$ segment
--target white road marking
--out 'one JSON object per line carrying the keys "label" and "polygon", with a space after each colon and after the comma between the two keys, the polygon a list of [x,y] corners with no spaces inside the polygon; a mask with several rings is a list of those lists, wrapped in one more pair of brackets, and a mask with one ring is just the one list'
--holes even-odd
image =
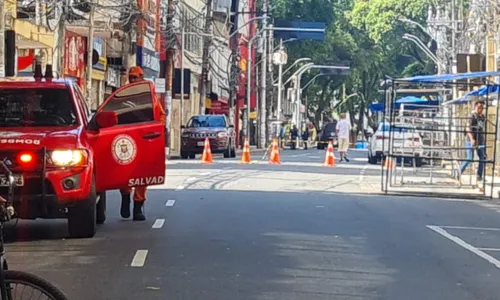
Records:
{"label": "white road marking", "polygon": [[201,176],[205,176],[211,174],[211,172],[203,172],[205,173],[200,173]]}
{"label": "white road marking", "polygon": [[366,171],[369,166],[367,165],[360,171],[359,180],[360,181],[362,181],[364,177],[364,175]]}
{"label": "white road marking", "polygon": [[368,160],[365,158],[352,158],[351,160],[354,161],[365,162]]}
{"label": "white road marking", "polygon": [[174,206],[176,200],[167,200],[166,204],[165,205],[165,206],[170,207]]}
{"label": "white road marking", "polygon": [[456,229],[471,230],[476,230],[493,231],[500,231],[500,228],[492,228],[474,227],[456,226],[438,226],[442,228],[452,229]]}
{"label": "white road marking", "polygon": [[185,189],[184,188],[184,186],[180,185],[182,186],[178,186],[176,189],[177,191]]}
{"label": "white road marking", "polygon": [[447,231],[439,227],[440,226],[427,225],[428,228],[443,236],[447,238],[466,249],[482,258],[494,265],[498,268],[500,269],[500,261],[489,255],[477,248],[467,243],[461,239],[448,233]]}
{"label": "white road marking", "polygon": [[189,177],[191,178],[188,178],[184,181],[188,182],[191,182],[196,180],[198,178],[194,177]]}
{"label": "white road marking", "polygon": [[145,263],[146,258],[148,253],[148,250],[137,250],[131,263],[131,267],[143,267]]}
{"label": "white road marking", "polygon": [[316,208],[324,208],[324,206],[322,205],[317,205]]}
{"label": "white road marking", "polygon": [[158,229],[162,228],[165,222],[165,219],[156,219],[152,227],[154,229]]}
{"label": "white road marking", "polygon": [[477,248],[478,250],[485,251],[497,252],[500,251],[500,248]]}

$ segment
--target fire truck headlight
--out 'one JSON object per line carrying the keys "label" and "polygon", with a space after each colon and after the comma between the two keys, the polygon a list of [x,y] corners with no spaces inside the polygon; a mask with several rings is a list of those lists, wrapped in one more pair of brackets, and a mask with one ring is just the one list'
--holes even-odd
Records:
{"label": "fire truck headlight", "polygon": [[51,154],[51,160],[54,165],[61,166],[72,166],[79,165],[83,163],[84,163],[85,157],[85,153],[81,150],[54,150]]}

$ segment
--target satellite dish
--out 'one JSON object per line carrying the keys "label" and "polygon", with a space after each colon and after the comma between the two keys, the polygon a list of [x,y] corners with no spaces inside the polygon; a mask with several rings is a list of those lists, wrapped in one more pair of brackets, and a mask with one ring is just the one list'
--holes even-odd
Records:
{"label": "satellite dish", "polygon": [[92,56],[92,65],[96,65],[99,61],[99,54],[97,50],[95,49],[93,49]]}
{"label": "satellite dish", "polygon": [[[95,49],[93,49],[92,54],[92,65],[96,65],[99,61],[99,52]],[[84,56],[85,65],[87,63],[88,59],[88,52],[86,52]]]}

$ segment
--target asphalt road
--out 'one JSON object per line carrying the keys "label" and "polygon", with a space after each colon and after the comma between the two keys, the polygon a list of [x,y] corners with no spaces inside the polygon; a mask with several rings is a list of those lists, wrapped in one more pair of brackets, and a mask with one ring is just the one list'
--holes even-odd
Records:
{"label": "asphalt road", "polygon": [[254,163],[247,165],[238,164],[238,159],[224,159],[216,155],[214,165],[201,165],[199,159],[170,161],[167,167],[167,184],[149,189],[146,208],[147,222],[122,221],[119,216],[119,193],[109,192],[108,221],[100,229],[94,239],[68,240],[65,221],[22,221],[7,228],[8,242],[7,255],[11,268],[29,271],[45,277],[59,287],[72,299],[160,299],[199,300],[270,299],[276,300],[315,299],[355,299],[426,300],[500,299],[500,214],[494,203],[386,196],[378,195],[379,166],[366,165],[366,152],[352,152],[350,163],[339,163],[333,168],[323,167],[324,151],[312,150],[282,151],[282,165],[270,165],[253,154]]}

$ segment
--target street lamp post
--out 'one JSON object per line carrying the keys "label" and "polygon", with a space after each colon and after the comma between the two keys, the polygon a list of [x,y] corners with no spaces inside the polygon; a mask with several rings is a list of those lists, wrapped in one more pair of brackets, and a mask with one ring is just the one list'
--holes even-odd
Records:
{"label": "street lamp post", "polygon": [[[248,45],[248,52],[249,54],[247,68],[247,110],[246,125],[247,123],[246,134],[248,138],[250,135],[250,108],[251,88],[250,90],[251,84],[251,74],[252,66],[251,53],[252,45],[255,39],[265,31],[286,31],[307,32],[311,32],[324,33],[326,29],[308,28],[301,28],[285,27],[281,27],[265,26],[259,31],[249,40]],[[266,89],[265,83],[261,88]]]}
{"label": "street lamp post", "polygon": [[420,39],[413,35],[409,34],[404,34],[402,38],[411,41],[417,45],[430,59],[434,61],[438,69],[438,74],[442,74],[444,72],[442,71],[446,69],[446,64],[442,63],[425,45]]}
{"label": "street lamp post", "polygon": [[[350,67],[346,66],[323,65],[316,65],[312,63],[305,65],[301,68],[293,75],[291,76],[296,76],[297,85],[296,86],[296,99],[297,103],[296,110],[297,113],[296,118],[297,125],[300,126],[301,121],[301,117],[300,110],[301,102],[300,97],[302,89],[300,87],[300,83],[301,77],[307,70],[312,69],[325,69],[346,70],[350,70]],[[297,142],[298,144],[298,139]]]}
{"label": "street lamp post", "polygon": [[247,67],[247,84],[246,93],[247,91],[246,100],[246,107],[247,105],[246,114],[246,126],[242,126],[246,128],[245,133],[247,138],[250,138],[250,111],[251,89],[251,79],[252,61],[251,50],[254,42],[256,38],[260,36],[260,34],[266,30],[266,28],[263,28],[248,41],[248,57],[247,62],[248,60]]}

